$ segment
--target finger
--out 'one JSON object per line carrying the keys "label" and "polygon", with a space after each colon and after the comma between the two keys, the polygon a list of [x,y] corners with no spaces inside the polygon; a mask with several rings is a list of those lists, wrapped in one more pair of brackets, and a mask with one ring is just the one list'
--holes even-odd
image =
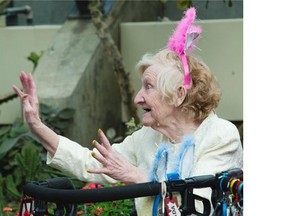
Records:
{"label": "finger", "polygon": [[30,93],[29,90],[28,78],[27,74],[23,71],[21,71],[19,75],[20,80],[22,85],[25,92]]}
{"label": "finger", "polygon": [[100,144],[95,140],[94,141],[93,139],[92,144],[100,153],[103,157],[108,157],[109,155],[109,153],[105,147],[106,146],[103,146]]}
{"label": "finger", "polygon": [[28,98],[28,94],[26,94],[20,90],[17,86],[13,85],[12,87],[16,94],[20,97],[22,101],[27,98]]}
{"label": "finger", "polygon": [[28,78],[29,90],[30,99],[31,103],[34,108],[34,109],[38,109],[39,103],[37,95],[37,92],[36,85],[33,79],[32,74],[29,74]]}
{"label": "finger", "polygon": [[37,95],[36,92],[37,92],[36,90],[36,86],[35,82],[31,73],[30,73],[27,78],[27,82],[29,87],[30,92],[29,92],[32,96],[36,96]]}
{"label": "finger", "polygon": [[88,173],[93,174],[107,174],[109,170],[106,169],[108,168],[97,168],[99,169],[89,170],[91,169],[86,170]]}
{"label": "finger", "polygon": [[36,90],[35,86],[36,86],[33,79],[31,74],[27,75],[25,72],[21,72],[20,75],[20,79],[23,86],[25,92],[29,94],[30,96],[34,97],[36,94]]}
{"label": "finger", "polygon": [[17,86],[13,85],[12,87],[15,93],[16,93],[20,98],[22,94],[24,94]]}
{"label": "finger", "polygon": [[98,135],[103,145],[108,151],[112,149],[111,146],[110,142],[109,141],[104,133],[101,129],[98,129]]}
{"label": "finger", "polygon": [[104,166],[105,166],[109,163],[108,162],[102,155],[98,154],[97,153],[93,151],[91,154],[93,158],[94,158],[98,161]]}

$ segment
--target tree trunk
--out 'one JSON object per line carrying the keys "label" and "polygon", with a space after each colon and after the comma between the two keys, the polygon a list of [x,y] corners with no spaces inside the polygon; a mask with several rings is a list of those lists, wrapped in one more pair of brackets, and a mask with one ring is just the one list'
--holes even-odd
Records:
{"label": "tree trunk", "polygon": [[91,1],[90,8],[91,15],[92,17],[92,21],[97,30],[97,34],[100,39],[113,63],[114,72],[116,74],[120,90],[121,97],[123,105],[124,111],[128,119],[134,118],[136,123],[139,123],[139,119],[136,106],[133,101],[133,97],[134,91],[130,83],[129,73],[126,70],[124,66],[123,59],[119,50],[115,42],[110,33],[109,28],[114,22],[120,12],[122,8],[126,1],[117,1],[115,2],[111,11],[107,17],[102,14],[101,9],[101,4],[97,1],[93,0],[95,1]]}

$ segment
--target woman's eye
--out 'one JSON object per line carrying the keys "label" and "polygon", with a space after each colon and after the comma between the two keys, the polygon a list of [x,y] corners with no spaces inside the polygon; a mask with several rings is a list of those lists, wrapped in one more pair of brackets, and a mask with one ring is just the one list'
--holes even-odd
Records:
{"label": "woman's eye", "polygon": [[152,85],[148,83],[146,85],[146,89],[148,89],[152,88]]}

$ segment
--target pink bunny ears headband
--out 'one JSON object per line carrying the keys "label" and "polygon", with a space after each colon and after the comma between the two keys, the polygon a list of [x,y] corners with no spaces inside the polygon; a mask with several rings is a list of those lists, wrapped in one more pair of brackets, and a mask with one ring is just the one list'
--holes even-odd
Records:
{"label": "pink bunny ears headband", "polygon": [[193,83],[191,77],[190,79],[189,71],[189,67],[186,56],[192,55],[191,54],[195,47],[195,43],[196,43],[202,31],[201,27],[199,26],[195,26],[194,24],[196,15],[196,11],[193,7],[188,9],[184,12],[184,16],[178,24],[174,32],[171,37],[170,37],[167,45],[170,50],[175,52],[181,57],[182,65],[183,63],[184,75],[184,84],[186,88],[186,89],[190,89],[192,87]]}

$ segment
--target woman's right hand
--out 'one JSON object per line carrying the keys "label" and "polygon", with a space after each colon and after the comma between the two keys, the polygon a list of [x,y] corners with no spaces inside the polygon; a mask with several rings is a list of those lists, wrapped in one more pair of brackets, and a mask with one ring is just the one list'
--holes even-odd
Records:
{"label": "woman's right hand", "polygon": [[128,162],[123,156],[113,149],[109,141],[106,136],[102,130],[98,130],[98,134],[102,143],[102,144],[98,143],[95,139],[93,142],[94,147],[98,150],[99,153],[92,152],[92,157],[102,164],[102,167],[97,168],[92,170],[88,170],[89,173],[98,174],[104,174],[109,176],[114,179],[118,180],[127,184],[149,182],[149,177],[144,171]]}
{"label": "woman's right hand", "polygon": [[58,146],[59,138],[57,134],[48,127],[42,123],[39,114],[39,101],[38,101],[36,85],[33,78],[31,74],[26,74],[25,72],[21,72],[19,76],[23,88],[23,92],[17,87],[13,84],[13,89],[21,99],[23,110],[24,120],[32,133],[37,137],[42,144],[45,149],[53,156],[55,153]]}
{"label": "woman's right hand", "polygon": [[25,72],[21,72],[19,76],[23,88],[22,92],[17,86],[13,85],[13,89],[21,99],[21,101],[23,109],[24,120],[29,128],[33,131],[33,128],[38,126],[42,123],[41,122],[39,115],[39,104],[37,94],[36,85],[31,74],[26,74]]}

